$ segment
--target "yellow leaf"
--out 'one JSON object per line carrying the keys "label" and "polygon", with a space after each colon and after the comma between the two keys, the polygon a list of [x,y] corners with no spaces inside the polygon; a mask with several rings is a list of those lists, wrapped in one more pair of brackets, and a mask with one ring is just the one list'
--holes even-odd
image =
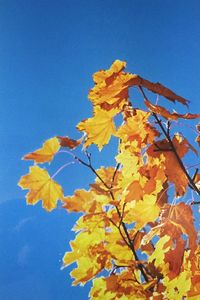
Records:
{"label": "yellow leaf", "polygon": [[48,211],[50,211],[56,207],[57,201],[58,199],[62,200],[63,198],[63,192],[61,186],[53,180],[52,180],[47,171],[37,166],[31,166],[29,174],[22,176],[18,184],[22,189],[27,189],[31,190],[27,193],[26,198],[28,204],[32,204],[32,205],[36,204],[39,200],[42,200],[42,206]]}
{"label": "yellow leaf", "polygon": [[117,294],[110,291],[107,291],[105,278],[101,277],[100,277],[93,280],[93,286],[91,290],[90,291],[90,299],[93,300],[111,300],[115,299],[116,295]]}
{"label": "yellow leaf", "polygon": [[84,146],[87,147],[91,145],[92,144],[96,144],[100,150],[102,149],[104,145],[108,143],[111,137],[115,132],[115,126],[113,120],[113,118],[117,112],[112,110],[113,111],[107,111],[103,110],[98,107],[97,106],[94,112],[94,116],[81,122],[77,125],[77,127],[80,131],[84,131],[87,133],[87,137]]}
{"label": "yellow leaf", "polygon": [[135,153],[131,153],[127,148],[127,150],[123,149],[125,150],[123,151],[116,156],[116,161],[122,165],[124,167],[121,169],[123,178],[122,181],[122,187],[124,188],[128,186],[133,180],[135,175],[136,175],[136,179],[138,179],[138,170],[140,166],[140,159]]}
{"label": "yellow leaf", "polygon": [[50,139],[49,139],[44,142],[43,147],[33,152],[26,154],[23,158],[23,159],[28,160],[34,160],[34,162],[38,163],[42,163],[49,162],[53,159],[55,154],[59,151],[60,147],[60,144],[57,138],[55,137]]}
{"label": "yellow leaf", "polygon": [[159,136],[159,133],[148,122],[148,117],[149,119],[150,114],[149,112],[145,112],[141,110],[137,109],[135,109],[135,114],[131,117],[127,118],[126,122],[121,126],[118,129],[116,135],[118,137],[125,143],[129,142],[129,143],[133,144],[133,142],[137,141],[136,145],[136,149],[137,151],[141,151],[141,147],[145,147],[147,143],[152,143],[156,136]]}
{"label": "yellow leaf", "polygon": [[134,259],[133,256],[133,254],[129,247],[126,245],[121,236],[118,230],[113,226],[111,231],[106,233],[106,251],[107,249],[110,253],[113,259],[115,260],[116,264],[123,264],[123,262],[126,262],[126,264]]}
{"label": "yellow leaf", "polygon": [[161,237],[157,243],[156,243],[154,252],[152,254],[149,258],[149,262],[154,262],[155,266],[161,271],[163,272],[161,273],[167,274],[169,268],[167,267],[169,266],[164,263],[165,253],[169,251],[170,247],[170,245],[168,245],[169,239],[170,241],[170,236],[166,235],[162,237]]}
{"label": "yellow leaf", "polygon": [[102,206],[104,202],[107,197],[103,195],[98,195],[96,194],[92,191],[88,191],[81,189],[83,190],[76,190],[73,196],[69,197],[65,197],[63,200],[64,204],[63,207],[67,209],[70,212],[74,211],[75,212],[91,212],[89,213],[96,212],[101,212],[102,210]]}
{"label": "yellow leaf", "polygon": [[71,247],[73,251],[65,253],[63,260],[63,265],[66,266],[74,262],[78,263],[77,264],[77,268],[70,273],[73,278],[76,278],[72,285],[76,285],[80,283],[83,284],[94,277],[96,275],[106,266],[110,259],[109,253],[104,249],[104,245],[103,241],[105,237],[105,233],[104,228],[100,228],[96,227],[98,228],[94,228],[93,232],[82,231],[76,236],[75,240],[70,242]]}
{"label": "yellow leaf", "polygon": [[124,222],[131,223],[136,222],[136,229],[139,230],[144,227],[147,223],[155,221],[158,217],[160,212],[160,208],[159,207],[156,203],[157,197],[154,195],[143,195],[143,200],[128,202],[126,206],[126,209],[124,218]]}
{"label": "yellow leaf", "polygon": [[106,70],[101,70],[95,73],[94,72],[93,79],[95,83],[99,83],[106,80],[107,79],[113,76],[115,76],[120,72],[126,67],[126,62],[118,60],[115,60],[111,66],[110,69]]}
{"label": "yellow leaf", "polygon": [[123,108],[124,104],[128,104],[128,89],[130,80],[135,76],[128,73],[122,72],[125,67],[126,63],[116,60],[112,65],[110,69],[106,71],[102,70],[94,74],[93,78],[95,83],[95,87],[90,90],[88,97],[95,106],[98,105],[106,110],[109,110],[113,108]]}

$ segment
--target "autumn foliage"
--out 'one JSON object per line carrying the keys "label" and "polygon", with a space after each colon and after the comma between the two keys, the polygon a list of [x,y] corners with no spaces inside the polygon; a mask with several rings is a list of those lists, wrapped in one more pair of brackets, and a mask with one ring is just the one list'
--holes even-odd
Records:
{"label": "autumn foliage", "polygon": [[[73,285],[84,284],[92,279],[93,285],[89,295],[91,299],[113,300],[118,299],[168,299],[173,300],[191,299],[200,299],[200,244],[198,240],[198,232],[194,222],[197,217],[200,191],[200,175],[195,167],[189,166],[184,162],[187,154],[198,155],[197,149],[200,144],[200,124],[196,128],[196,142],[188,140],[182,133],[173,131],[181,119],[188,120],[200,118],[200,114],[179,113],[173,110],[175,102],[188,109],[189,102],[185,99],[159,83],[153,83],[135,74],[124,72],[126,63],[116,60],[108,70],[101,70],[93,75],[94,86],[89,92],[88,98],[93,105],[93,116],[78,123],[77,128],[82,134],[79,140],[58,136],[45,141],[41,148],[24,156],[23,159],[33,161],[28,174],[21,177],[18,185],[23,189],[28,189],[26,200],[28,204],[35,204],[40,200],[44,209],[50,211],[56,208],[59,199],[62,203],[63,209],[70,213],[75,212],[82,213],[73,228],[76,234],[75,239],[70,242],[71,252],[64,253],[63,267],[76,262],[77,266],[70,274],[74,278]],[[80,163],[94,174],[94,178],[89,190],[77,189],[72,196],[66,196],[62,188],[55,180],[56,174],[69,165],[65,164],[51,177],[41,164],[52,162],[54,156],[64,151],[71,157],[73,163]],[[118,140],[118,149],[114,155],[117,165],[94,168],[89,147],[94,143],[100,151],[110,141],[111,137]],[[136,95],[134,99],[130,99],[130,88]],[[77,155],[80,148],[81,156],[84,152],[85,160]],[[161,104],[169,100],[168,109]]]}

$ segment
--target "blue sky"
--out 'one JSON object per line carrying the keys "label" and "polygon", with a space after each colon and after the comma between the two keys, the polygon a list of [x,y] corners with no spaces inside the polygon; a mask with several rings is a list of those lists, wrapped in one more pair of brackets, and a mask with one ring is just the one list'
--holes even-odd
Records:
{"label": "blue sky", "polygon": [[[87,98],[88,91],[93,85],[92,74],[102,68],[108,68],[115,59],[127,60],[127,70],[154,81],[159,81],[191,101],[191,111],[195,112],[199,111],[200,85],[200,61],[199,57],[200,39],[200,4],[198,0],[187,1],[175,0],[133,0],[97,1],[65,0],[49,1],[17,0],[10,1],[2,0],[0,4],[0,34],[1,38],[0,53],[1,66],[0,71],[0,83],[1,119],[0,138],[1,142],[0,155],[1,172],[0,177],[1,194],[0,208],[2,228],[0,232],[3,243],[2,267],[0,273],[5,278],[3,288],[0,284],[0,297],[5,300],[13,299],[14,291],[19,300],[28,299],[59,300],[66,299],[70,294],[70,299],[78,298],[87,299],[87,289],[70,288],[71,282],[67,270],[61,272],[59,262],[72,235],[70,230],[76,217],[58,211],[50,215],[42,211],[40,205],[36,207],[26,207],[23,192],[16,186],[19,178],[28,171],[28,163],[20,160],[23,155],[39,147],[48,138],[57,135],[68,135],[76,138],[80,136],[74,128],[77,123],[91,115],[91,105]],[[64,184],[69,195],[76,187],[86,187],[92,177],[79,166],[64,171],[62,176],[58,177]],[[46,240],[41,251],[45,257],[45,250],[52,257],[41,259],[39,250],[34,256],[34,247],[40,246],[42,239]],[[99,165],[110,161],[109,151],[105,149],[97,163]],[[38,293],[29,293],[32,281],[38,288]],[[28,239],[35,231],[36,238]],[[48,250],[48,238],[52,248]],[[56,295],[62,289],[60,299]],[[18,226],[18,231],[12,231]],[[187,135],[192,135],[190,130]],[[45,225],[48,230],[44,230]]]}

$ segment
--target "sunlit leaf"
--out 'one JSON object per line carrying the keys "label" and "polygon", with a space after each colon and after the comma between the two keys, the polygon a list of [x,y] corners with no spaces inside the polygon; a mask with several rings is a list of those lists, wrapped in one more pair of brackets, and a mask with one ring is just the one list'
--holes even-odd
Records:
{"label": "sunlit leaf", "polygon": [[96,144],[100,150],[102,149],[104,145],[108,143],[111,137],[115,132],[115,126],[113,120],[114,115],[115,116],[116,112],[114,111],[110,111],[108,112],[103,110],[99,108],[96,108],[95,112],[93,117],[83,121],[78,124],[77,127],[80,131],[83,131],[87,133],[87,137],[85,142],[84,145],[86,147],[90,146],[92,144]]}
{"label": "sunlit leaf", "polygon": [[58,199],[62,200],[63,198],[63,192],[61,186],[52,179],[51,178],[46,170],[39,168],[41,167],[35,166],[31,166],[29,174],[22,176],[18,184],[22,189],[29,189],[29,191],[26,196],[26,198],[27,204],[31,204],[33,205],[37,203],[40,199],[42,202],[42,206],[48,211],[50,211],[56,207],[57,201]]}
{"label": "sunlit leaf", "polygon": [[54,138],[44,141],[43,147],[35,151],[25,155],[23,158],[23,159],[28,160],[34,160],[34,162],[38,163],[42,163],[49,162],[53,159],[55,154],[59,151],[60,147],[60,145],[58,140],[55,136]]}
{"label": "sunlit leaf", "polygon": [[176,112],[171,113],[166,109],[163,107],[158,105],[154,105],[149,101],[146,99],[145,98],[145,103],[148,108],[153,112],[160,115],[169,120],[176,120],[180,118],[185,119],[193,119],[200,118],[200,114],[194,114],[188,113],[184,114],[180,114]]}

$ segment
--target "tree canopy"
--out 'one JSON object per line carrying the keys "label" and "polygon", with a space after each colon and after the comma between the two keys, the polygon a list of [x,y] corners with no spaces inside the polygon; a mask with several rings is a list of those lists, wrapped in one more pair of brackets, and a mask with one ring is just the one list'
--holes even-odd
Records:
{"label": "tree canopy", "polygon": [[[161,299],[180,300],[184,298],[192,300],[200,298],[200,246],[198,238],[198,229],[194,222],[197,217],[200,191],[200,174],[195,165],[186,166],[185,159],[189,152],[197,156],[200,143],[200,124],[193,129],[196,133],[196,141],[191,141],[181,133],[174,130],[175,125],[182,119],[186,121],[199,118],[200,114],[193,114],[188,112],[189,101],[175,93],[160,83],[154,83],[139,76],[125,71],[126,63],[117,59],[108,70],[100,70],[93,75],[94,86],[89,92],[88,97],[93,106],[93,115],[77,124],[77,130],[83,135],[77,140],[67,136],[59,136],[46,140],[40,149],[25,155],[22,159],[34,161],[27,175],[22,176],[18,184],[23,189],[28,189],[26,200],[28,204],[35,204],[40,200],[44,209],[50,211],[56,208],[59,199],[62,203],[62,207],[67,213],[75,212],[82,213],[73,228],[76,235],[74,240],[70,241],[71,251],[66,253],[63,258],[63,266],[65,267],[75,262],[77,266],[70,274],[74,278],[73,285],[84,284],[92,279],[93,283],[89,296],[92,299],[112,300],[119,299]],[[94,179],[88,190],[78,189],[71,195],[66,196],[66,192],[54,178],[66,167],[73,163],[80,163],[93,173]],[[93,143],[100,150],[110,142],[111,137],[118,139],[118,147],[113,155],[117,164],[113,166],[104,166],[95,170],[89,148]],[[71,162],[64,163],[52,176],[45,169],[45,163],[53,163],[54,156],[64,151],[72,158]],[[184,106],[187,112],[181,113],[172,109],[176,102]],[[133,93],[139,91],[133,100],[130,96],[130,91],[133,87]],[[164,98],[168,101],[167,109],[162,105]],[[83,159],[76,154],[78,150],[85,155]],[[143,98],[142,104],[137,99],[139,92]],[[156,102],[149,99],[156,95]]]}

